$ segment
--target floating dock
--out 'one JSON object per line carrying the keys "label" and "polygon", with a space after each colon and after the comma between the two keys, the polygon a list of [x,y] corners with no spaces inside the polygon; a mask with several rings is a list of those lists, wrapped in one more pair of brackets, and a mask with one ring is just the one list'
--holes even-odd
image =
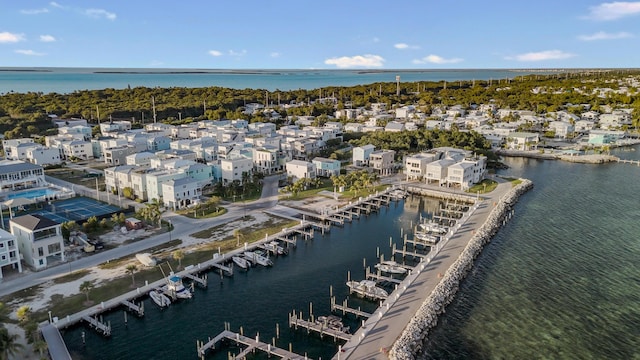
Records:
{"label": "floating dock", "polygon": [[348,341],[352,335],[345,332],[329,328],[324,324],[313,321],[307,321],[302,318],[302,314],[297,315],[294,310],[289,316],[288,322],[290,327],[297,329],[298,327],[306,329],[308,333],[311,332],[318,333],[322,339],[323,335],[328,335],[334,338],[334,340],[339,339],[344,341]]}
{"label": "floating dock", "polygon": [[247,348],[233,358],[237,359],[245,359],[249,353],[255,352],[257,350],[264,352],[270,356],[276,356],[282,359],[301,360],[308,360],[307,357],[282,349],[260,341],[259,336],[254,338],[250,338],[228,330],[225,330],[212,339],[205,343],[198,342],[197,347],[198,356],[203,360],[208,350],[215,350],[218,343],[224,340],[228,340],[234,342],[239,345],[247,346]]}

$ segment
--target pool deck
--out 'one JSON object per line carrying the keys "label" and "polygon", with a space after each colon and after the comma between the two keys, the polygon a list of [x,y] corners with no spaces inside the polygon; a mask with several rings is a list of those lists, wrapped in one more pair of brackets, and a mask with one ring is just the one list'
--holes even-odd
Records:
{"label": "pool deck", "polygon": [[[440,281],[439,275],[444,274],[458,258],[472,237],[475,230],[485,223],[496,202],[512,187],[512,183],[506,182],[501,184],[491,193],[486,195],[475,211],[442,247],[437,254],[421,271],[417,271],[405,279],[374,314],[365,323],[341,349],[333,358],[334,360],[351,359],[389,359],[385,351],[388,351],[418,310]],[[420,269],[421,265],[417,265],[416,270]],[[419,186],[412,182],[411,186]]]}

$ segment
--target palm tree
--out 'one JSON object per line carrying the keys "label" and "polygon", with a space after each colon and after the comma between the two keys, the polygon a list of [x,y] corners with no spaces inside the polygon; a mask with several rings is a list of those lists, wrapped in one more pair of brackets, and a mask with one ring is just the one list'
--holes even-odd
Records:
{"label": "palm tree", "polygon": [[32,344],[34,350],[38,352],[41,358],[44,358],[44,353],[48,350],[48,346],[46,342],[44,340],[40,339],[39,339]]}
{"label": "palm tree", "polygon": [[0,354],[3,359],[9,359],[9,357],[15,355],[19,350],[23,348],[22,344],[18,342],[19,338],[18,334],[9,334],[8,330],[4,327],[0,327]]}
{"label": "palm tree", "polygon": [[233,232],[233,236],[235,236],[237,240],[237,246],[239,246],[239,241],[240,239],[243,235],[240,229],[235,229]]}
{"label": "palm tree", "polygon": [[175,250],[172,255],[174,259],[178,261],[179,262],[178,267],[179,270],[181,267],[181,262],[183,258],[184,260],[185,255],[183,250],[177,249],[179,250]]}
{"label": "palm tree", "polygon": [[132,281],[132,287],[135,287],[135,279],[134,274],[138,269],[138,268],[135,264],[131,264],[126,267],[126,272],[131,275]]}
{"label": "palm tree", "polygon": [[87,302],[89,302],[90,301],[89,296],[90,291],[95,287],[93,283],[90,281],[85,281],[79,285],[79,290],[86,295]]}

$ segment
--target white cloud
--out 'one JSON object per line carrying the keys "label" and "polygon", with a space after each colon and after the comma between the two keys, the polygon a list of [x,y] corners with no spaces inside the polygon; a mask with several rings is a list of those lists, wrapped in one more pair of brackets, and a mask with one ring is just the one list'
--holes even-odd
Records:
{"label": "white cloud", "polygon": [[112,13],[107,11],[103,9],[85,9],[84,14],[90,17],[97,18],[105,18],[109,20],[114,21],[117,17],[115,13]]}
{"label": "white cloud", "polygon": [[578,39],[584,41],[607,40],[621,39],[626,38],[630,38],[634,36],[628,32],[608,33],[601,31],[590,35],[582,35],[578,36]]}
{"label": "white cloud", "polygon": [[25,34],[21,34],[6,32],[0,32],[0,43],[14,43],[19,42],[25,40],[24,35]]}
{"label": "white cloud", "polygon": [[419,46],[415,45],[411,45],[404,43],[398,43],[393,46],[397,49],[403,50],[408,49],[419,49]]}
{"label": "white cloud", "polygon": [[609,3],[603,3],[589,8],[589,14],[584,18],[600,21],[607,21],[614,20],[628,16],[640,14],[640,2],[611,2]]}
{"label": "white cloud", "polygon": [[547,50],[545,51],[536,52],[532,52],[511,56],[505,57],[506,60],[514,60],[526,62],[537,61],[554,60],[570,58],[576,55],[558,50]]}
{"label": "white cloud", "polygon": [[40,35],[39,39],[40,39],[41,42],[55,42],[56,40],[54,36],[50,35]]}
{"label": "white cloud", "polygon": [[420,59],[414,59],[412,62],[415,64],[424,64],[428,63],[439,64],[450,64],[462,62],[464,60],[461,58],[451,58],[447,59],[437,55],[432,54],[427,56]]}
{"label": "white cloud", "polygon": [[20,13],[28,15],[35,15],[44,13],[48,13],[50,11],[46,8],[42,8],[38,9],[26,9],[20,10]]}
{"label": "white cloud", "polygon": [[358,55],[350,57],[347,56],[330,58],[325,60],[324,63],[328,65],[334,65],[339,68],[364,67],[379,67],[383,66],[385,59],[378,55],[366,54],[364,55]]}
{"label": "white cloud", "polygon": [[278,52],[271,52],[270,55],[270,57],[275,58],[281,57],[279,56],[282,55]]}
{"label": "white cloud", "polygon": [[247,52],[246,50],[236,51],[232,50],[228,50],[230,51],[228,52],[230,56],[244,56]]}
{"label": "white cloud", "polygon": [[33,50],[15,50],[15,53],[31,56],[41,56],[45,55],[44,53],[40,53],[36,52]]}
{"label": "white cloud", "polygon": [[215,50],[211,50],[207,52],[212,56],[217,57],[222,55],[223,54],[219,51]]}
{"label": "white cloud", "polygon": [[58,8],[63,8],[63,6],[58,3],[54,1],[53,1],[49,3],[50,5],[50,6]]}

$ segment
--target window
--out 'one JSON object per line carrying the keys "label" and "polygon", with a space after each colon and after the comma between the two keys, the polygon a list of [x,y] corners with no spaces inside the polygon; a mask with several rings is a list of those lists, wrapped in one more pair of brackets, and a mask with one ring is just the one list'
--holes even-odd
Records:
{"label": "window", "polygon": [[43,247],[39,247],[38,250],[38,256],[42,257],[43,255],[44,257],[44,252]]}
{"label": "window", "polygon": [[7,258],[6,255],[2,255],[0,258],[0,260],[5,261],[6,261]]}

